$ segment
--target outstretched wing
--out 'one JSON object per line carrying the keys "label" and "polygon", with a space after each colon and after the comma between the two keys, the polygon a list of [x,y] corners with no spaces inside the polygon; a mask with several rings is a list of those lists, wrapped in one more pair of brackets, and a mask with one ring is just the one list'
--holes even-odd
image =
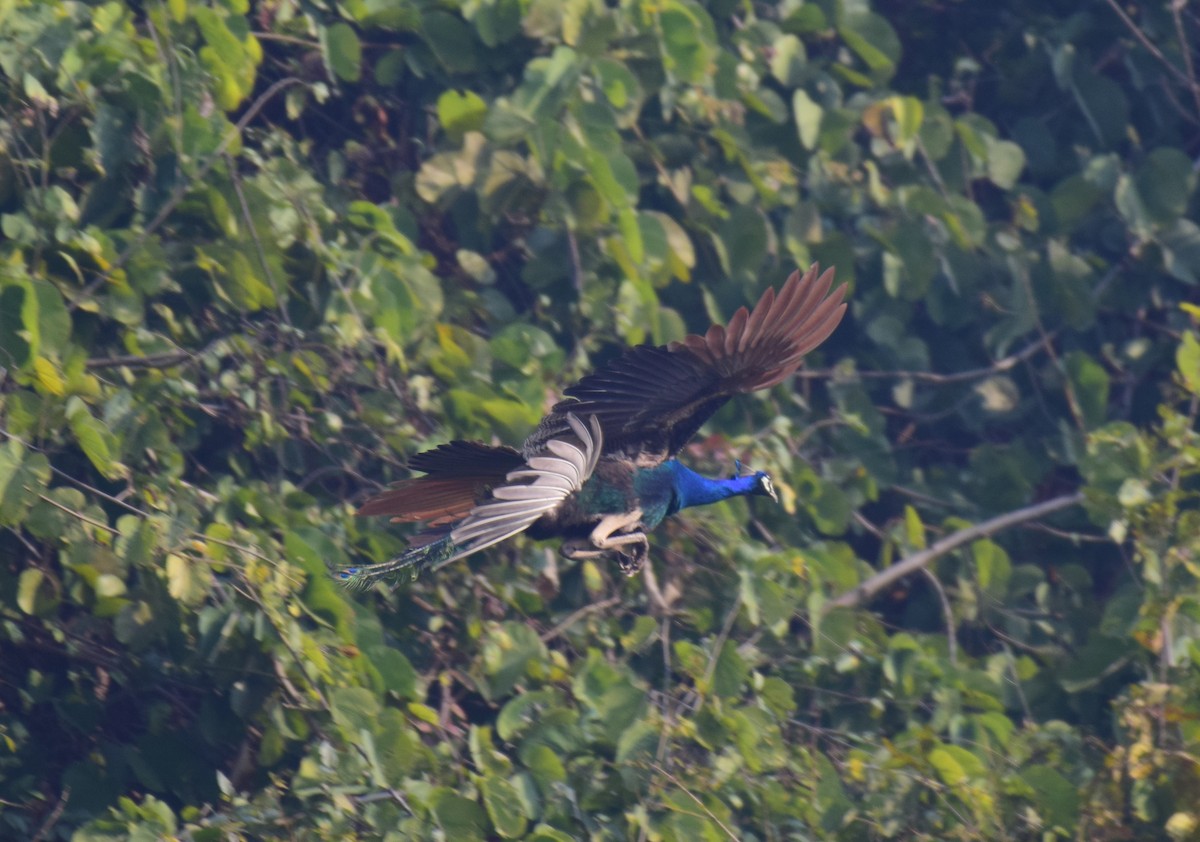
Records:
{"label": "outstretched wing", "polygon": [[426,522],[434,526],[458,521],[467,516],[492,488],[504,483],[507,475],[524,464],[524,457],[513,448],[492,446],[476,442],[453,441],[412,457],[408,467],[429,475],[399,482],[368,501],[359,509],[358,515],[390,515],[393,522]]}
{"label": "outstretched wing", "polygon": [[661,462],[677,453],[711,415],[733,395],[771,387],[793,374],[807,354],[829,336],[845,314],[844,285],[829,295],[834,273],[832,268],[820,274],[816,263],[806,273],[793,272],[778,293],[769,288],[751,311],[739,309],[726,327],[714,325],[703,335],[693,335],[665,346],[637,346],[565,390],[566,398],[555,405],[524,445],[526,453],[538,450],[547,441],[567,432],[567,415],[592,415],[598,420],[608,453],[622,453],[644,464]]}
{"label": "outstretched wing", "polygon": [[570,434],[544,442],[542,454],[528,458],[520,469],[510,472],[504,484],[493,489],[488,500],[473,508],[468,516],[449,531],[455,552],[438,567],[504,540],[527,529],[541,517],[554,511],[572,494],[578,492],[594,471],[603,446],[602,431],[595,417],[590,418],[587,427],[573,414],[567,413],[564,418]]}

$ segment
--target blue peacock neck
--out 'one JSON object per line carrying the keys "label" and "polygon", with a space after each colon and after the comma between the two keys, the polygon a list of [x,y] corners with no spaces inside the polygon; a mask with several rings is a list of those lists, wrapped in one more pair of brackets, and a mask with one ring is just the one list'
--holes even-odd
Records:
{"label": "blue peacock neck", "polygon": [[680,509],[713,503],[736,496],[741,496],[756,493],[761,484],[759,478],[754,474],[726,479],[705,477],[691,470],[676,460],[670,460],[664,463],[664,467],[669,467],[674,479],[674,486]]}

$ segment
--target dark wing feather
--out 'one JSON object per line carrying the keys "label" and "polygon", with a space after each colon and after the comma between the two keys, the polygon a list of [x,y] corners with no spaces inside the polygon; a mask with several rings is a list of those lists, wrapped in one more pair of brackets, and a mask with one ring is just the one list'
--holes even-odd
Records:
{"label": "dark wing feather", "polygon": [[751,311],[741,307],[726,326],[714,325],[703,335],[692,335],[665,346],[640,346],[630,349],[614,361],[565,390],[566,398],[555,405],[524,445],[526,454],[537,450],[549,439],[567,433],[566,414],[594,415],[602,427],[606,452],[629,455],[644,463],[658,463],[677,453],[711,415],[733,395],[774,386],[795,372],[806,355],[830,335],[845,313],[845,285],[830,293],[834,270],[821,273],[815,263],[806,273],[794,272],[777,294],[769,288]]}
{"label": "dark wing feather", "polygon": [[504,482],[507,474],[525,464],[522,455],[514,449],[507,447],[495,447],[476,442],[453,441],[412,457],[408,467],[429,474],[423,477],[402,481],[367,501],[359,510],[359,516],[390,515],[394,522],[408,522],[423,521],[435,526],[461,520],[486,496],[490,489]]}
{"label": "dark wing feather", "polygon": [[463,476],[479,474],[482,468],[484,473],[498,473],[502,476],[520,465],[523,461],[522,455],[513,448],[505,446],[494,446],[477,442],[456,440],[412,456],[407,464],[410,469],[428,474]]}

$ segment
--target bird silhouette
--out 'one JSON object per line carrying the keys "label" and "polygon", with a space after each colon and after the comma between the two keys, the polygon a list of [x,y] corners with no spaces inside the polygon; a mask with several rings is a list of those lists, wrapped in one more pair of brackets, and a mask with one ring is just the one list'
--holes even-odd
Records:
{"label": "bird silhouette", "polygon": [[412,457],[408,467],[425,475],[400,482],[362,505],[359,515],[387,515],[397,522],[424,522],[427,526],[401,555],[379,564],[341,568],[334,576],[351,586],[364,586],[383,578],[438,568],[525,531],[537,539],[562,539],[561,553],[571,559],[614,557],[629,576],[640,570],[648,554],[647,532],[679,510],[736,496],[777,496],[766,472],[737,472],[729,478],[708,478],[689,469],[674,457],[712,414],[734,395],[772,387],[792,375],[807,354],[829,336],[844,316],[845,284],[830,293],[834,272],[814,265],[804,273],[794,272],[778,292],[768,288],[751,311],[740,307],[728,324],[665,346],[635,346],[568,388],[520,449],[455,440]]}

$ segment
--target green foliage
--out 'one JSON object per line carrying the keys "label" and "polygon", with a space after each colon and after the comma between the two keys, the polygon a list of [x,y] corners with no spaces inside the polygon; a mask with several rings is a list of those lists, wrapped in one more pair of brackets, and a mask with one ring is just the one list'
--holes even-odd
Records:
{"label": "green foliage", "polygon": [[[1001,4],[547,0],[99,3],[8,3],[0,21],[0,838],[68,839],[914,839],[1195,838],[1200,727],[1199,309],[1190,304],[1200,272],[1194,141],[1196,21],[1181,6]],[[654,538],[652,575],[635,578],[519,540],[390,592],[349,594],[327,578],[328,567],[386,561],[403,546],[404,528],[354,518],[356,503],[404,473],[403,457],[452,437],[519,442],[557,391],[628,343],[671,341],[727,316],[814,259],[852,283],[851,315],[796,382],[731,404],[684,458],[711,473],[739,458],[773,473],[783,506],[737,500],[667,523]],[[871,575],[961,529],[1082,487],[1087,505],[963,544],[865,606],[829,608]]]}

